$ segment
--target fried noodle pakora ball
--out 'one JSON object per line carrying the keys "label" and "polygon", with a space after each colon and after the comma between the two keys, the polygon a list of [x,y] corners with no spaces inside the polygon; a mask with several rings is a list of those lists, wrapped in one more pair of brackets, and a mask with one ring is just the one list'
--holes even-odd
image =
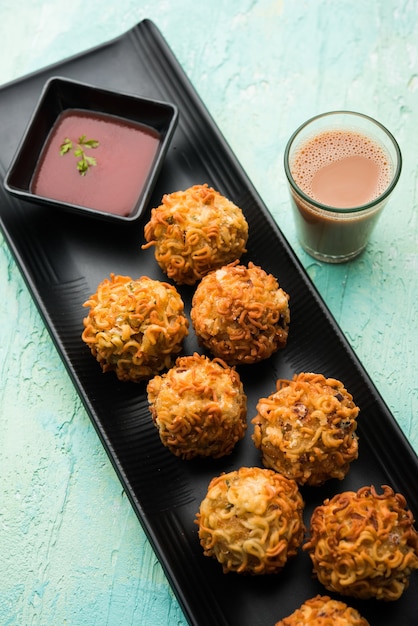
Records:
{"label": "fried noodle pakora ball", "polygon": [[332,478],[342,480],[349,471],[350,463],[358,457],[358,439],[356,435],[358,408],[355,404],[351,395],[340,381],[333,378],[325,378],[322,374],[308,373],[299,373],[290,380],[279,379],[276,384],[276,392],[265,398],[260,399],[256,407],[257,415],[253,418],[254,432],[252,437],[256,447],[261,450],[263,465],[279,472],[303,485],[317,486]]}
{"label": "fried noodle pakora ball", "polygon": [[405,497],[385,484],[382,494],[378,494],[373,486],[362,487],[357,492],[347,491],[325,500],[323,504],[314,509],[311,519],[310,536],[302,548],[308,552],[312,562],[314,574],[326,589],[343,595],[364,599],[374,598],[378,600],[391,601],[399,599],[404,591],[408,587],[410,574],[418,568],[418,534],[413,525],[414,521],[411,511],[407,510]]}
{"label": "fried noodle pakora ball", "polygon": [[109,279],[103,280],[98,286],[96,292],[82,305],[91,309],[83,321],[84,327],[82,338],[100,365],[103,372],[114,371],[119,380],[137,382],[147,379],[161,371],[172,366],[175,356],[181,351],[183,339],[187,336],[189,323],[184,314],[184,304],[178,292],[172,285],[143,276],[135,280],[130,277],[111,274]]}
{"label": "fried noodle pakora ball", "polygon": [[303,521],[304,503],[296,483],[271,470],[255,467],[242,467],[237,470],[222,474],[212,479],[195,520],[199,527],[199,538],[205,556],[216,558],[221,565],[224,573],[232,572],[255,575],[272,574],[282,570],[289,558],[295,556],[303,540],[305,529]]}
{"label": "fried noodle pakora ball", "polygon": [[360,615],[357,610],[348,606],[343,602],[332,599],[328,596],[317,595],[317,596],[306,601],[295,611],[290,615],[276,623],[275,626],[370,626],[368,621]]}
{"label": "fried noodle pakora ball", "polygon": [[236,443],[244,437],[247,427],[246,417],[247,409],[247,398],[244,392],[242,383],[237,372],[219,359],[212,360],[205,356],[196,353],[192,356],[184,356],[177,359],[175,365],[166,373],[150,380],[147,387],[148,399],[154,424],[158,429],[161,441],[173,454],[187,460],[196,457],[206,457],[219,458],[231,453]]}
{"label": "fried noodle pakora ball", "polygon": [[155,257],[158,264],[168,277],[178,284],[193,285],[209,272],[240,258],[245,251],[248,238],[248,225],[241,209],[207,184],[193,186],[183,191],[179,191],[164,195],[160,206],[152,209],[150,219],[144,230],[144,235],[147,242],[142,248],[155,247]]}
{"label": "fried noodle pakora ball", "polygon": [[210,351],[213,355],[222,359],[230,365],[251,364],[269,358],[272,354],[286,345],[290,321],[289,296],[279,285],[275,277],[267,273],[260,267],[250,262],[247,267],[234,262],[210,273],[204,277],[197,287],[192,300],[191,319],[199,343]]}

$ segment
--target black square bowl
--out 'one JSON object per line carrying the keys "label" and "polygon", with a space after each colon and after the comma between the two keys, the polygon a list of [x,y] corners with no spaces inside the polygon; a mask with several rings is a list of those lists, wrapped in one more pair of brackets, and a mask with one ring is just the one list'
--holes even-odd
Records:
{"label": "black square bowl", "polygon": [[[140,218],[147,204],[159,174],[171,139],[178,121],[178,108],[173,104],[136,96],[130,94],[107,90],[83,83],[59,77],[52,77],[46,83],[15,155],[6,174],[4,182],[5,189],[14,196],[29,202],[51,206],[75,213],[117,222],[131,222]],[[93,208],[56,199],[35,193],[32,189],[32,180],[40,159],[41,154],[59,117],[67,110],[83,111],[104,116],[112,116],[120,121],[137,124],[151,132],[158,139],[156,153],[147,166],[147,173],[144,178],[135,204],[130,212],[122,215],[112,211]]]}

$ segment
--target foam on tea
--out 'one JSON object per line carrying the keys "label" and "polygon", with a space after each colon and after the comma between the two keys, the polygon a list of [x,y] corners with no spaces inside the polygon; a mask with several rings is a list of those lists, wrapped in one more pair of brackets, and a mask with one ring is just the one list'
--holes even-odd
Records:
{"label": "foam on tea", "polygon": [[387,189],[392,177],[392,166],[391,161],[384,148],[365,135],[349,130],[327,130],[309,139],[298,148],[291,163],[291,171],[296,184],[311,198],[324,205],[339,208],[345,208],[361,206],[378,198]]}

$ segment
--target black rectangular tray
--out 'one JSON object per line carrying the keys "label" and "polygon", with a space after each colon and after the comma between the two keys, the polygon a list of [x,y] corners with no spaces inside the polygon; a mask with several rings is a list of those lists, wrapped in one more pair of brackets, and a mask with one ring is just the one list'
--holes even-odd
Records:
{"label": "black rectangular tray", "polygon": [[[103,375],[81,339],[84,301],[94,292],[98,283],[112,272],[138,277],[144,275],[165,280],[155,262],[152,250],[142,251],[143,229],[151,206],[159,204],[163,194],[205,181],[242,207],[249,223],[250,235],[246,257],[276,276],[291,298],[291,327],[288,347],[263,363],[239,369],[248,397],[248,421],[254,416],[257,400],[273,392],[276,379],[311,370],[342,380],[361,409],[359,420],[359,457],[343,482],[332,481],[319,489],[304,489],[307,525],[313,507],[337,492],[372,484],[378,487],[386,483],[404,494],[414,515],[418,517],[418,458],[296,257],[153,22],[146,19],[119,38],[0,88],[1,150],[0,173],[2,180],[46,80],[54,74],[171,102],[179,106],[180,120],[144,221],[120,227],[67,214],[58,217],[49,208],[28,206],[0,191],[0,214],[2,230],[36,303],[118,475],[191,625],[203,626],[273,626],[277,620],[291,613],[302,601],[325,590],[312,578],[309,558],[302,551],[278,576],[250,577],[223,574],[217,562],[202,555],[194,518],[212,476],[243,466],[260,465],[260,458],[251,440],[251,429],[230,457],[217,461],[183,461],[173,456],[161,444],[148,412],[145,384],[120,383],[112,374]],[[397,603],[360,602],[348,599],[375,626],[418,624],[418,580],[415,574],[406,593]],[[192,331],[185,344],[186,354],[199,349]],[[189,311],[192,288],[179,289]]]}

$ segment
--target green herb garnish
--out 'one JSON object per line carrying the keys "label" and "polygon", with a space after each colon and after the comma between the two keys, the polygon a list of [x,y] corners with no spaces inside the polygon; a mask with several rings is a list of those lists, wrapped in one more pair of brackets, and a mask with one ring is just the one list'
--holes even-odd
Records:
{"label": "green herb garnish", "polygon": [[97,165],[97,160],[93,157],[89,156],[85,153],[85,149],[94,149],[98,147],[99,143],[97,140],[91,139],[87,139],[85,135],[80,136],[76,145],[75,146],[70,138],[66,137],[60,147],[60,155],[62,156],[72,151],[77,160],[77,169],[81,176],[85,176],[89,168],[89,167]]}

